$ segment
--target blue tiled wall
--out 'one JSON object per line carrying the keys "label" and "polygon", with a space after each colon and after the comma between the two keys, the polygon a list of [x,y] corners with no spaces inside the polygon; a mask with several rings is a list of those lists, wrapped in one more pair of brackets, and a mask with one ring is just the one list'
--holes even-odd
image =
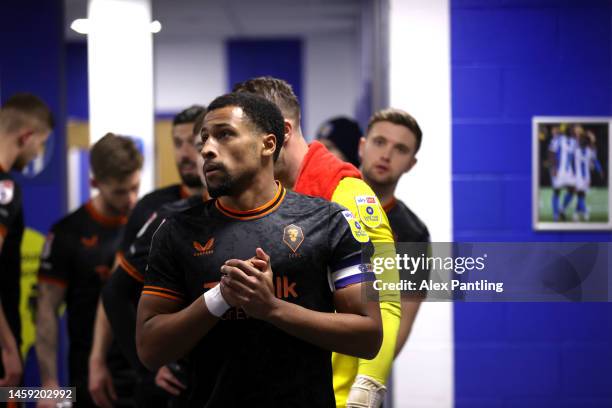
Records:
{"label": "blue tiled wall", "polygon": [[[2,102],[16,92],[30,92],[39,96],[49,105],[55,120],[55,127],[53,131],[53,142],[46,145],[51,151],[51,159],[43,171],[35,177],[31,178],[15,175],[23,190],[25,220],[26,226],[45,234],[53,221],[66,209],[65,162],[65,111],[63,87],[64,83],[63,2],[59,0],[40,2],[29,0],[16,2],[3,2],[0,12],[0,24],[2,31],[0,38],[0,94]],[[39,203],[45,203],[43,210]]]}
{"label": "blue tiled wall", "polygon": [[[451,0],[451,13],[453,144],[453,182],[454,236],[456,241],[611,241],[612,233],[534,232],[531,223],[531,116],[555,115],[590,116],[612,116],[612,4],[604,0]],[[612,400],[612,304],[455,304],[455,399],[457,407],[611,407]]]}

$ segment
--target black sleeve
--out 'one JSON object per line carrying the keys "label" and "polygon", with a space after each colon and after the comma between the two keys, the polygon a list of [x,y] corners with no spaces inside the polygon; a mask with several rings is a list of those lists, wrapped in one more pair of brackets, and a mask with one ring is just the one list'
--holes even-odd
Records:
{"label": "black sleeve", "polygon": [[135,280],[119,265],[104,287],[101,294],[104,307],[115,338],[124,356],[126,357],[133,368],[142,372],[147,370],[140,361],[137,354],[135,340],[136,312],[136,307],[142,288],[142,283]]}
{"label": "black sleeve", "polygon": [[151,245],[152,237],[163,221],[163,219],[157,212],[153,212],[145,224],[140,229],[135,237],[135,239],[129,246],[126,251],[120,251],[117,255],[119,265],[135,280],[142,284],[144,281],[144,277]]}
{"label": "black sleeve", "polygon": [[177,266],[181,264],[176,259],[173,247],[173,220],[169,219],[163,221],[153,235],[147,268],[145,274],[145,280],[142,295],[152,295],[183,302],[186,292],[184,280]]}
{"label": "black sleeve", "polygon": [[125,228],[119,249],[119,253],[127,253],[131,244],[133,243],[140,230],[146,222],[147,222],[154,212],[154,209],[149,205],[148,200],[144,199],[137,203],[136,207],[132,211]]}
{"label": "black sleeve", "polygon": [[135,241],[130,244],[125,253],[118,252],[118,264],[115,272],[104,288],[102,294],[104,308],[120,348],[133,367],[138,370],[146,370],[137,356],[135,341],[136,308],[143,286],[145,273],[153,236],[163,221],[162,217],[158,217],[157,212],[153,212],[145,223],[134,236]]}
{"label": "black sleeve", "polygon": [[431,240],[429,232],[427,228],[425,227],[420,236],[420,238],[418,242],[428,243],[432,241]]}
{"label": "black sleeve", "polygon": [[74,249],[76,246],[72,234],[68,232],[60,225],[54,225],[48,235],[42,251],[38,277],[39,280],[65,287],[68,285],[70,277],[70,260],[73,256]]}
{"label": "black sleeve", "polygon": [[3,176],[0,180],[0,235],[5,239],[18,214],[21,210],[21,192],[18,185],[12,180],[3,175]]}

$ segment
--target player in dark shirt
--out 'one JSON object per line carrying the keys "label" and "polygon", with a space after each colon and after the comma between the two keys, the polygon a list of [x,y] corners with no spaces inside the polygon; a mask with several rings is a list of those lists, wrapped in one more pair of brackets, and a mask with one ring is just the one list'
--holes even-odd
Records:
{"label": "player in dark shirt", "polygon": [[350,212],[335,204],[289,192],[274,181],[273,165],[284,137],[283,117],[275,105],[258,96],[240,93],[218,97],[209,107],[202,130],[204,169],[209,194],[215,198],[168,218],[155,233],[138,311],[137,338],[138,353],[143,363],[152,368],[188,354],[193,370],[190,406],[221,407],[237,406],[296,407],[335,407],[332,383],[331,349],[371,359],[378,351],[382,337],[378,302],[365,302],[361,295],[368,277],[367,267],[361,263],[361,243],[367,244],[370,240]]}
{"label": "player in dark shirt", "polygon": [[152,214],[164,205],[194,195],[201,195],[204,189],[203,184],[199,176],[196,163],[199,152],[194,148],[195,140],[193,130],[196,119],[205,112],[205,107],[194,105],[177,114],[173,119],[172,132],[174,158],[177,166],[178,173],[181,179],[181,183],[158,189],[144,196],[138,203],[130,215],[118,254],[119,258],[129,251],[129,247],[135,239],[138,232]]}
{"label": "player in dark shirt", "polygon": [[[123,230],[127,221],[127,216],[136,203],[143,159],[133,142],[126,137],[107,134],[92,147],[90,157],[93,179],[92,184],[99,190],[99,194],[75,211],[54,224],[49,234],[41,259],[39,274],[39,292],[37,314],[37,330],[36,347],[43,386],[53,388],[58,387],[56,361],[57,357],[57,314],[62,301],[66,301],[68,319],[70,384],[76,387],[76,407],[96,407],[88,391],[88,363],[93,340],[94,320],[102,285],[108,279]],[[108,355],[108,367],[113,374],[113,386],[119,395],[116,406],[132,406],[131,399],[135,379],[117,349],[111,349]],[[46,405],[42,402],[37,405],[41,407]],[[107,369],[105,364],[100,370]]]}
{"label": "player in dark shirt", "polygon": [[413,211],[409,208],[400,200],[393,196],[392,199],[383,206],[393,230],[394,236],[396,242],[421,242],[426,243],[430,242],[430,237],[429,232],[426,226]]}
{"label": "player in dark shirt", "polygon": [[[360,140],[359,153],[363,178],[372,188],[379,198],[388,217],[396,242],[403,243],[423,243],[423,245],[411,244],[410,251],[416,251],[420,253],[427,250],[427,244],[430,240],[429,233],[424,223],[402,202],[396,199],[394,195],[400,177],[411,170],[417,161],[416,155],[420,147],[422,139],[422,132],[416,120],[406,112],[396,109],[386,109],[376,112],[370,119],[365,137]],[[426,294],[424,291],[416,293],[402,293],[402,316],[396,349],[396,355],[400,352],[407,339],[421,303]],[[419,281],[428,278],[428,271],[421,271],[411,278]]]}
{"label": "player in dark shirt", "polygon": [[[112,333],[122,351],[134,369],[138,371],[140,388],[136,399],[138,407],[166,407],[168,394],[160,391],[154,383],[172,395],[179,395],[184,386],[167,367],[163,367],[156,373],[150,373],[140,362],[136,354],[134,337],[135,325],[135,310],[142,287],[144,269],[139,271],[138,254],[134,254],[133,246],[144,226],[149,225],[164,205],[195,196],[200,200],[205,191],[197,162],[200,152],[195,146],[199,137],[194,136],[194,124],[205,112],[205,107],[194,105],[177,114],[173,119],[172,134],[175,160],[182,183],[159,189],[144,196],[137,204],[130,216],[117,255],[117,263],[103,293],[104,307],[110,326],[96,324],[96,331],[106,331],[112,328]],[[143,258],[145,265],[148,254],[148,244]],[[96,333],[96,337],[105,337],[108,333]],[[179,369],[176,365],[170,366]]]}
{"label": "player in dark shirt", "polygon": [[19,348],[21,344],[21,325],[19,312],[21,263],[21,245],[24,229],[24,219],[22,205],[22,191],[9,172],[11,170],[21,171],[33,159],[41,153],[53,127],[52,115],[46,104],[39,98],[31,94],[21,93],[9,97],[0,109],[0,353],[0,387],[17,386],[21,383],[22,366]]}
{"label": "player in dark shirt", "polygon": [[[142,365],[137,355],[135,339],[136,315],[136,308],[142,291],[144,278],[153,234],[164,219],[204,201],[202,196],[192,196],[166,205],[157,210],[143,226],[119,266],[103,289],[102,296],[105,309],[113,328],[113,334],[119,343],[123,345],[122,350],[133,366],[138,369],[143,381],[151,380],[152,373]],[[161,387],[172,395],[162,394],[157,390],[149,386],[143,391],[148,395],[143,395],[137,402],[139,406],[158,406],[162,407],[173,406],[184,406],[186,396],[184,392],[188,387],[187,365],[185,361],[170,364],[158,370],[156,381]],[[164,368],[169,372],[163,372]]]}
{"label": "player in dark shirt", "polygon": [[22,206],[22,194],[20,186],[16,183],[10,174],[0,167],[0,235],[2,242],[0,257],[0,298],[5,316],[17,346],[21,343],[21,330],[19,314],[19,304],[21,260],[21,252],[20,248],[24,230],[24,220]]}

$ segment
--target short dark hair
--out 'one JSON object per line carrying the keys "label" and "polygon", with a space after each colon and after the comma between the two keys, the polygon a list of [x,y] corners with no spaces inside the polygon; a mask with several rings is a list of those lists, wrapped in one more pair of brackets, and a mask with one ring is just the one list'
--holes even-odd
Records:
{"label": "short dark hair", "polygon": [[229,106],[233,106],[240,107],[258,131],[267,134],[274,134],[276,138],[276,149],[273,156],[275,162],[280,154],[280,150],[284,142],[284,121],[283,116],[279,108],[272,102],[258,95],[241,92],[222,95],[216,99],[207,107],[209,112]]}
{"label": "short dark hair", "polygon": [[173,126],[181,124],[189,124],[195,122],[199,115],[206,111],[206,107],[199,105],[193,105],[185,109],[174,116],[173,121]]}
{"label": "short dark hair", "polygon": [[376,112],[372,115],[368,123],[366,134],[366,137],[375,123],[384,121],[408,128],[416,136],[416,148],[415,153],[418,152],[421,146],[422,138],[422,132],[415,118],[403,110],[391,108],[387,108]]}
{"label": "short dark hair", "polygon": [[284,80],[268,76],[257,77],[234,85],[232,92],[245,92],[261,96],[277,105],[285,117],[292,119],[299,124],[301,116],[301,110],[299,101],[290,84]]}
{"label": "short dark hair", "polygon": [[40,98],[35,95],[28,93],[17,93],[7,99],[0,110],[0,130],[10,133],[17,131],[22,127],[29,123],[35,122],[35,125],[41,130],[52,130],[54,126],[54,121],[50,110],[46,103]]}
{"label": "short dark hair", "polygon": [[106,181],[110,179],[119,180],[123,180],[136,171],[142,168],[143,158],[136,146],[133,140],[128,137],[116,135],[112,133],[108,133],[95,143],[91,149],[90,154],[90,165],[94,178],[100,181]]}
{"label": "short dark hair", "polygon": [[204,109],[197,117],[194,122],[193,130],[193,134],[197,136],[201,135],[201,130],[203,125],[204,119],[205,116],[208,111],[207,109]]}

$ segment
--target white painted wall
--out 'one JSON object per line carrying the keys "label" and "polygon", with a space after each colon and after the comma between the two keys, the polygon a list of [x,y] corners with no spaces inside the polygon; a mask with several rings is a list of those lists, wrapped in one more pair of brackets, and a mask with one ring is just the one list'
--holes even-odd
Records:
{"label": "white painted wall", "polygon": [[[304,39],[303,97],[301,102],[305,113],[303,127],[306,137],[311,138],[321,123],[333,116],[340,115],[353,116],[360,87],[358,83],[358,53],[355,35],[344,34],[334,35],[310,35]],[[194,40],[189,42],[162,40],[156,40],[154,44],[155,106],[157,112],[176,112],[194,103],[208,104],[213,99],[227,91],[226,86],[227,76],[224,41],[220,39]]]}
{"label": "white painted wall", "polygon": [[[94,144],[110,130],[118,134],[127,135],[139,138],[142,144],[144,158],[153,157],[154,147],[153,121],[154,109],[153,92],[152,35],[150,31],[151,13],[150,0],[89,0],[88,5],[89,33],[87,37],[88,45],[88,71],[90,143]],[[154,187],[155,171],[152,160],[145,160],[142,167],[140,190],[142,196]]]}
{"label": "white painted wall", "polygon": [[226,92],[226,77],[224,45],[220,39],[194,40],[190,42],[176,41],[154,41],[154,66],[155,106],[156,112],[177,112],[193,104],[203,104],[207,105],[216,97]]}
{"label": "white painted wall", "polygon": [[325,35],[310,35],[305,39],[304,48],[304,101],[301,101],[305,112],[305,116],[302,124],[304,133],[307,139],[313,138],[319,126],[328,119],[334,116],[344,115],[354,117],[358,94],[361,87],[359,83],[359,52],[357,48],[356,34],[342,34],[333,36]]}
{"label": "white painted wall", "polygon": [[[390,0],[390,105],[406,110],[417,119],[423,131],[423,144],[418,156],[419,162],[409,175],[402,179],[396,192],[397,197],[406,202],[427,224],[434,242],[452,242],[451,130],[450,41],[449,0]],[[395,362],[394,400],[396,408],[411,407],[428,407],[445,408],[453,406],[453,310],[451,302],[423,303],[407,345]]]}

